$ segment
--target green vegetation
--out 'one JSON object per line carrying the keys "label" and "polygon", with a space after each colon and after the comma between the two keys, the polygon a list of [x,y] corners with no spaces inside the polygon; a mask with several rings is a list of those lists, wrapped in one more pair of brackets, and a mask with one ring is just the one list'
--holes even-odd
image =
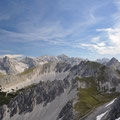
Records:
{"label": "green vegetation", "polygon": [[19,74],[20,75],[25,75],[31,72],[34,72],[32,71],[36,68],[34,67],[32,67]]}
{"label": "green vegetation", "polygon": [[49,65],[53,62],[46,62],[48,63],[44,63],[43,65]]}
{"label": "green vegetation", "polygon": [[104,65],[99,69],[103,72],[104,72],[107,67]]}
{"label": "green vegetation", "polygon": [[97,83],[95,81],[94,77],[89,77],[85,78],[75,78],[81,82],[85,82],[87,86],[86,88],[79,88],[78,97],[78,101],[75,105],[75,107],[74,105],[75,110],[79,112],[79,116],[80,118],[84,116],[98,106],[99,106],[110,101],[116,97],[116,96],[120,95],[119,93],[104,94],[97,90]]}
{"label": "green vegetation", "polygon": [[99,68],[101,65],[100,63],[88,61],[84,64],[87,65],[88,68],[95,69]]}
{"label": "green vegetation", "polygon": [[5,75],[0,72],[0,78],[4,77]]}
{"label": "green vegetation", "polygon": [[118,70],[116,70],[119,75],[120,75],[120,70],[116,69]]}
{"label": "green vegetation", "polygon": [[7,95],[7,93],[5,92],[0,92],[0,106],[4,104],[8,104],[13,97],[15,97],[15,95],[11,93]]}
{"label": "green vegetation", "polygon": [[[0,106],[6,104],[8,104],[12,98],[13,98],[18,95],[19,92],[24,92],[25,90],[33,88],[35,85],[36,84],[33,84],[29,86],[16,91],[17,92],[13,92],[9,93],[3,92],[1,91],[2,89],[1,84],[0,86]],[[34,67],[33,67],[29,69],[19,74],[19,75],[23,75],[27,74],[31,72],[36,68]],[[0,78],[4,77],[5,75],[4,76],[1,72],[0,74]]]}
{"label": "green vegetation", "polygon": [[52,62],[47,62],[49,63],[44,63],[43,66],[43,68],[46,68],[51,65]]}

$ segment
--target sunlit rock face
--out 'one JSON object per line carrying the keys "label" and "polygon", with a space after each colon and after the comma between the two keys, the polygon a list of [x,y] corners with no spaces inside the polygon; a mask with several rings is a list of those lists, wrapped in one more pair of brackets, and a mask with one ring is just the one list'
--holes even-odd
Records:
{"label": "sunlit rock face", "polygon": [[13,75],[23,72],[23,71],[32,67],[38,66],[49,62],[66,62],[72,65],[78,64],[82,61],[86,61],[86,59],[76,58],[73,57],[71,58],[67,56],[62,54],[63,55],[55,56],[48,56],[32,57],[27,57],[20,59],[11,58],[7,56],[3,57],[0,58],[0,72],[5,75],[7,74],[8,75]]}

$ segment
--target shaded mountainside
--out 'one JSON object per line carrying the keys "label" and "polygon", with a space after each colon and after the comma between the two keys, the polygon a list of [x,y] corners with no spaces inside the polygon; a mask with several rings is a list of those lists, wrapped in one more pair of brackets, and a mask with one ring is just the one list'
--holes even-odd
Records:
{"label": "shaded mountainside", "polygon": [[[52,62],[46,63],[38,66],[32,67],[19,74],[15,75],[4,76],[0,78],[1,87],[6,89],[6,91],[14,88],[13,93],[9,93],[7,98],[8,98],[8,102],[4,103],[5,102],[1,103],[3,106],[0,107],[0,120],[38,120],[75,120],[84,119],[89,120],[89,115],[98,107],[106,103],[119,96],[120,89],[120,71],[116,70],[96,62],[86,61],[82,61],[78,64],[73,65],[73,63],[62,61]],[[93,114],[90,120],[95,120],[98,114]],[[27,88],[21,89],[23,85]],[[65,55],[63,59],[68,59]],[[3,104],[8,104],[4,106]],[[32,86],[32,84],[36,84]]]}

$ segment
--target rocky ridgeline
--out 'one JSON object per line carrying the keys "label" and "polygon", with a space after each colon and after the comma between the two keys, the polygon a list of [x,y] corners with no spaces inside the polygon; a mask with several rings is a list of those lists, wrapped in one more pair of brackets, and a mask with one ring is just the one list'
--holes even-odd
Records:
{"label": "rocky ridgeline", "polygon": [[73,65],[78,64],[82,61],[86,59],[76,58],[73,57],[71,58],[63,54],[62,55],[56,56],[48,56],[32,57],[27,57],[20,59],[10,58],[7,56],[6,56],[2,58],[0,58],[0,73],[4,74],[5,75],[14,75],[22,72],[32,67],[38,66],[45,63],[52,62],[65,62],[69,63]]}
{"label": "rocky ridgeline", "polygon": [[56,79],[57,80],[63,80],[69,73],[69,71],[71,68],[72,67],[71,64],[64,62],[53,62],[49,63],[46,63],[42,65],[41,65],[31,68],[30,69],[25,71],[20,74],[14,75],[4,76],[0,78],[0,85],[2,86],[2,90],[5,91],[11,91],[12,89],[17,90],[22,88],[23,87],[30,86],[28,85],[39,83],[41,81],[45,81],[49,80],[52,81]]}
{"label": "rocky ridgeline", "polygon": [[4,106],[0,108],[0,120],[2,120],[2,118],[6,117],[7,114],[9,114],[9,119],[14,116],[14,115],[18,113],[19,115],[24,114],[28,112],[32,112],[35,106],[39,104],[43,104],[43,107],[47,106],[47,104],[51,102],[63,93],[64,93],[64,90],[68,88],[70,85],[68,81],[63,80],[62,82],[62,80],[56,81],[56,80],[51,82],[49,81],[45,82],[41,82],[36,86],[30,89],[28,89],[24,92],[19,92],[19,93],[15,98],[11,100],[9,104],[6,106],[5,104]]}
{"label": "rocky ridgeline", "polygon": [[[99,104],[102,104],[109,101],[109,100],[113,99],[113,97],[109,98],[104,95],[109,94],[120,92],[120,73],[118,69],[116,68],[111,68],[111,66],[105,65],[95,62],[83,60],[84,61],[79,61],[79,65],[78,63],[73,64],[72,62],[65,62],[67,61],[67,57],[65,56],[61,58],[59,57],[54,59],[60,59],[64,58],[64,61],[54,61],[39,65],[40,66],[31,67],[28,71],[24,71],[23,73],[16,75],[1,77],[0,82],[4,85],[6,80],[7,87],[13,85],[13,83],[17,86],[19,82],[25,84],[26,79],[31,84],[26,84],[26,86],[31,85],[32,82],[37,83],[37,85],[31,88],[31,87],[23,90],[19,90],[16,97],[13,98],[8,105],[5,105],[1,106],[0,111],[0,119],[9,120],[34,120],[32,119],[39,120],[77,120],[90,110],[91,110]],[[82,110],[81,109],[81,105],[85,103],[86,109]],[[104,99],[103,98],[107,100],[105,101],[100,101]],[[46,59],[50,59],[47,56]],[[85,96],[81,98],[80,96]],[[114,63],[115,65],[115,62],[111,62]],[[111,60],[114,61],[116,60]]]}

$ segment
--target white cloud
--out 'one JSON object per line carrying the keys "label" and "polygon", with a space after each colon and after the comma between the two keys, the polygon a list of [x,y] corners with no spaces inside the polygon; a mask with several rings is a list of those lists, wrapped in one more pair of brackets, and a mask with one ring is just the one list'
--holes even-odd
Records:
{"label": "white cloud", "polygon": [[[99,41],[95,41],[95,43],[87,44],[81,44],[81,46],[86,47],[91,50],[99,53],[100,54],[120,54],[120,28],[110,28],[108,29],[100,29],[96,31],[99,31],[104,32],[105,36],[103,34],[100,36],[99,37]],[[100,42],[100,38],[101,39],[105,37],[107,37],[107,39]]]}
{"label": "white cloud", "polygon": [[117,47],[117,48],[114,46],[108,46],[104,44],[99,43],[97,44],[81,44],[81,46],[86,48],[86,47],[92,51],[95,52],[95,51],[100,54],[112,54],[110,55],[115,54],[116,54],[120,53],[120,48]]}
{"label": "white cloud", "polygon": [[[105,31],[108,38],[109,42],[112,46],[117,46],[115,47],[120,46],[120,28],[118,25],[118,27],[106,29],[101,29],[101,31]],[[99,29],[99,31],[100,31],[100,30]]]}
{"label": "white cloud", "polygon": [[91,42],[96,43],[100,40],[100,37],[98,36],[96,37],[94,37],[91,41]]}
{"label": "white cloud", "polygon": [[6,56],[10,58],[17,58],[24,57],[24,55],[14,54],[16,55],[7,54],[5,55],[1,55],[0,57],[5,57]]}
{"label": "white cloud", "polygon": [[2,50],[0,50],[0,53],[12,53],[12,51]]}
{"label": "white cloud", "polygon": [[87,44],[88,43],[84,44],[80,44],[80,46],[85,47],[86,49],[86,47],[92,51],[96,52],[100,54],[120,54],[120,2],[119,0],[115,0],[117,1],[115,3],[118,9],[117,13],[114,16],[113,14],[114,23],[115,23],[113,27],[110,28],[100,29],[95,30],[100,33],[100,35],[96,37],[92,38],[91,43]]}

